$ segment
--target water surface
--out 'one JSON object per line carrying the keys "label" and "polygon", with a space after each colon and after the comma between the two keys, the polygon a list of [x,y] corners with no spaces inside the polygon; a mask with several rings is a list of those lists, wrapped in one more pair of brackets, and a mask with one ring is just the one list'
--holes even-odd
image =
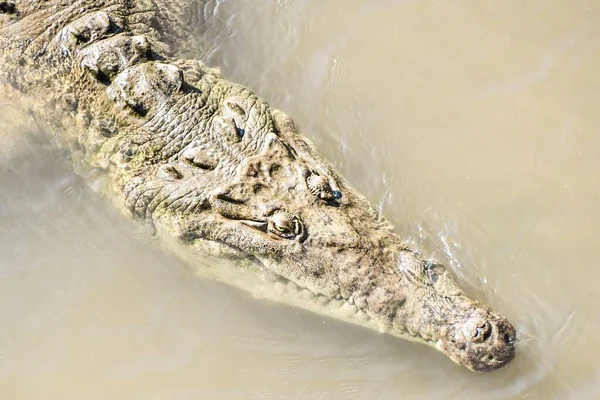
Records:
{"label": "water surface", "polygon": [[0,115],[2,142],[15,144],[0,147],[0,366],[0,394],[6,399],[238,399],[255,398],[354,399],[433,398],[538,399],[595,398],[600,396],[599,332],[600,324],[597,257],[600,232],[600,134],[600,112],[596,96],[600,89],[600,4],[594,1],[420,1],[235,1],[208,1],[203,46],[194,53],[222,71],[228,77],[249,86],[275,106],[287,112],[343,175],[381,209],[403,235],[425,253],[447,263],[470,296],[489,303],[515,323],[519,332],[518,358],[506,368],[491,374],[475,374],[459,367],[431,349],[288,307],[263,301],[225,285],[196,277],[193,271],[160,248],[147,231],[123,217],[71,172],[63,157],[32,135],[42,131],[26,113],[4,112]]}

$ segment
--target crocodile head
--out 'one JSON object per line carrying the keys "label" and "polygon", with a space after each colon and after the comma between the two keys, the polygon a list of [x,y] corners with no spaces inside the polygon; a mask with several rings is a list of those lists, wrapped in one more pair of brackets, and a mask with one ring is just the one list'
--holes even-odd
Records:
{"label": "crocodile head", "polygon": [[[419,254],[407,247],[393,231],[390,225],[376,213],[367,201],[350,187],[338,176],[325,178],[298,159],[282,162],[281,154],[264,159],[263,170],[275,168],[284,179],[271,183],[273,190],[264,189],[266,196],[259,195],[245,205],[264,209],[264,217],[251,220],[238,220],[224,229],[219,239],[223,243],[240,248],[256,257],[266,268],[284,279],[304,300],[317,303],[323,308],[334,312],[334,316],[353,322],[363,323],[392,334],[431,345],[444,353],[455,362],[475,371],[489,371],[503,366],[514,357],[515,330],[509,322],[490,308],[468,298],[459,288],[451,274],[440,264],[424,260]],[[318,182],[324,191],[315,193],[310,183]],[[330,186],[327,182],[330,178],[336,179]]]}
{"label": "crocodile head", "polygon": [[[348,185],[314,150],[311,143],[297,133],[290,119],[271,108],[244,88],[227,88],[205,128],[223,142],[221,150],[209,151],[193,141],[168,153],[161,152],[153,175],[146,163],[140,177],[130,180],[145,189],[127,190],[133,212],[140,207],[153,218],[158,225],[166,221],[170,232],[191,244],[201,241],[225,255],[232,253],[257,260],[261,267],[277,277],[275,285],[283,286],[307,308],[435,347],[457,363],[475,371],[489,371],[503,366],[514,357],[515,330],[509,322],[490,308],[468,298],[458,287],[450,273],[441,265],[427,261],[407,246],[361,194]],[[211,191],[200,195],[199,188],[209,187]]]}
{"label": "crocodile head", "polygon": [[298,183],[293,196],[272,193],[267,203],[274,212],[265,218],[262,226],[240,221],[239,225],[222,237],[225,241],[238,231],[240,236],[228,243],[238,246],[242,243],[252,243],[253,247],[248,249],[266,268],[296,285],[293,289],[306,300],[318,303],[324,310],[338,312],[333,315],[351,322],[365,324],[400,337],[434,346],[455,362],[475,371],[490,371],[501,367],[514,358],[515,329],[506,319],[487,306],[470,299],[461,291],[449,271],[440,264],[425,260],[417,253],[407,247],[361,196],[338,179],[341,195],[336,205],[312,196],[308,186],[304,184],[302,172],[294,175],[290,169],[290,174]]}
{"label": "crocodile head", "polygon": [[297,136],[290,119],[275,111],[272,130],[277,133],[264,142],[257,154],[244,160],[233,189],[220,199],[245,210],[229,216],[219,230],[218,242],[244,250],[258,259],[263,266],[284,280],[300,297],[339,318],[371,326],[394,335],[431,345],[444,353],[455,362],[475,371],[490,371],[501,367],[514,358],[515,329],[507,320],[487,306],[470,299],[461,291],[449,271],[438,263],[427,261],[405,244],[393,231],[392,226],[375,211],[367,200],[302,145],[309,144],[304,138],[300,143],[291,139]]}
{"label": "crocodile head", "polygon": [[272,108],[245,87],[230,82],[195,60],[175,60],[157,56],[154,38],[141,31],[139,36],[131,35],[121,14],[89,13],[64,27],[42,52],[56,65],[62,65],[68,85],[63,85],[77,101],[71,103],[77,122],[68,126],[79,131],[67,139],[85,152],[85,161],[108,174],[114,197],[135,217],[151,221],[160,235],[174,238],[185,247],[251,260],[275,278],[273,291],[282,286],[306,308],[431,345],[456,362],[478,372],[499,369],[514,357],[515,330],[509,322],[490,308],[468,298],[442,266],[425,260],[394,233],[391,225],[319,155],[310,142],[296,131],[290,119]]}

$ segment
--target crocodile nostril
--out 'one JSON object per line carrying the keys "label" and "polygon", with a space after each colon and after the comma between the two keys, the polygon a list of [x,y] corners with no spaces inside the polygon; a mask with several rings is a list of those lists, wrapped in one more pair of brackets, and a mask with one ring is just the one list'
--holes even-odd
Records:
{"label": "crocodile nostril", "polygon": [[516,333],[514,328],[506,319],[486,310],[479,310],[469,316],[462,322],[462,326],[457,329],[454,335],[450,334],[447,342],[442,341],[438,346],[452,358],[454,355],[458,363],[462,364],[475,371],[491,371],[502,367],[515,358],[515,341]]}
{"label": "crocodile nostril", "polygon": [[485,341],[491,336],[492,332],[491,326],[488,321],[482,320],[470,320],[464,325],[463,331],[465,335],[471,342],[480,343]]}
{"label": "crocodile nostril", "polygon": [[494,361],[495,359],[495,357],[493,355],[489,354],[485,356],[482,359],[483,362],[490,363]]}

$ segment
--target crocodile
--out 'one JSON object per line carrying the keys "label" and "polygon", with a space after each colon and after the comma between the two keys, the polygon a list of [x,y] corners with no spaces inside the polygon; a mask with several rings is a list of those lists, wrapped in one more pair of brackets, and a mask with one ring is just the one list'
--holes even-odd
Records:
{"label": "crocodile", "polygon": [[[151,226],[156,237],[192,265],[207,265],[211,275],[256,293],[254,285],[236,278],[236,274],[256,275],[281,301],[432,346],[458,364],[474,371],[493,371],[505,365],[515,357],[516,330],[510,322],[487,305],[472,300],[460,289],[450,271],[438,262],[427,259],[401,239],[390,223],[323,158],[308,139],[299,133],[289,116],[271,107],[248,88],[223,78],[220,72],[194,59],[181,56],[180,49],[197,41],[191,21],[203,12],[201,1],[131,0],[51,0],[41,1],[0,1],[0,80],[5,96],[14,96],[41,122],[54,144],[67,151],[76,171],[91,181],[128,216]],[[234,265],[230,271],[218,260],[227,260]]]}

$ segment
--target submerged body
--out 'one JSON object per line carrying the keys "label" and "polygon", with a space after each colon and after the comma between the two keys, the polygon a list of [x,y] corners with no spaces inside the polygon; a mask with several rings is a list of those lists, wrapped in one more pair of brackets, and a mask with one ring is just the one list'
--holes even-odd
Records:
{"label": "submerged body", "polygon": [[88,175],[102,176],[104,191],[130,215],[151,224],[162,239],[189,261],[197,264],[204,255],[239,260],[240,265],[271,280],[274,292],[284,286],[289,301],[314,311],[342,318],[435,346],[456,362],[478,372],[500,368],[514,357],[515,330],[509,322],[490,308],[466,297],[443,266],[427,261],[405,245],[389,223],[320,156],[308,140],[297,133],[290,118],[271,107],[246,88],[221,78],[220,74],[197,61],[173,58],[169,47],[187,34],[184,15],[196,9],[167,4],[109,0],[68,2],[55,1],[41,5],[36,2],[0,3],[0,43],[3,63],[2,78],[15,89],[25,94],[34,112],[47,122],[58,143],[69,149],[76,167]]}

